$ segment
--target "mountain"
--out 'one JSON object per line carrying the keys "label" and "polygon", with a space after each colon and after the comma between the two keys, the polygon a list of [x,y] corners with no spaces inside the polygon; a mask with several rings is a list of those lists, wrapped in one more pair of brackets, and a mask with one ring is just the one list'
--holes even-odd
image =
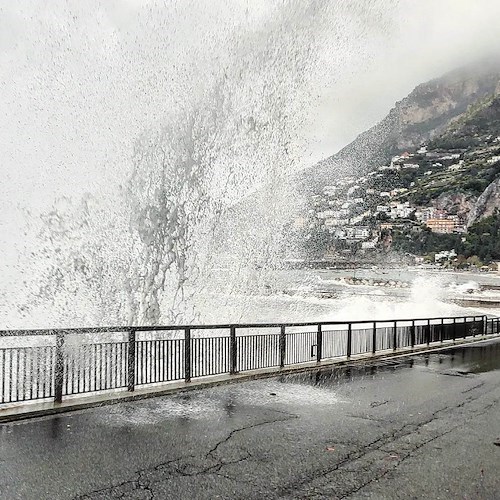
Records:
{"label": "mountain", "polygon": [[397,103],[383,120],[368,130],[359,135],[356,139],[336,154],[301,172],[299,180],[300,189],[307,193],[317,193],[326,185],[331,184],[340,173],[350,172],[354,175],[359,175],[374,167],[387,163],[392,156],[417,147],[442,133],[454,121],[461,117],[471,105],[494,93],[500,80],[500,57],[495,57],[453,71],[441,77],[419,85],[405,98]]}
{"label": "mountain", "polygon": [[[459,168],[448,172],[448,179],[443,179],[444,194],[451,193],[460,196],[466,196],[473,202],[467,215],[467,227],[485,217],[492,215],[496,209],[500,207],[500,81],[493,94],[471,105],[465,113],[441,134],[429,143],[429,149],[447,155],[460,154]],[[436,184],[431,189],[432,198],[436,198]]]}
{"label": "mountain", "polygon": [[392,248],[401,252],[419,255],[455,250],[462,259],[476,258],[485,263],[500,259],[500,77],[489,73],[487,88],[492,92],[480,96],[445,124],[443,114],[439,115],[442,124],[431,132],[428,126],[422,136],[428,139],[408,148],[416,136],[391,136],[390,140],[404,151],[377,161],[375,154],[370,155],[374,164],[365,164],[366,169],[354,175],[343,174],[337,170],[335,178],[318,185],[318,191],[308,197],[308,210],[301,227],[306,257],[323,258],[334,255],[338,258],[344,255],[368,255],[381,249],[389,234],[394,244]]}

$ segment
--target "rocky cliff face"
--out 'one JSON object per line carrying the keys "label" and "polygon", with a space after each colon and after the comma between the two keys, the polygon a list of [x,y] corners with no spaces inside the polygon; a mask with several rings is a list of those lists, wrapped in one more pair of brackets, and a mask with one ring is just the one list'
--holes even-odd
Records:
{"label": "rocky cliff face", "polygon": [[438,135],[463,114],[471,104],[494,93],[500,84],[500,58],[467,67],[452,72],[442,77],[420,85],[407,97],[398,103],[380,123],[363,133],[337,154],[304,171],[300,178],[300,186],[307,192],[313,192],[334,181],[339,172],[361,173],[372,167],[387,163],[391,156],[407,150],[415,149],[421,144]]}
{"label": "rocky cliff face", "polygon": [[494,214],[495,209],[500,209],[500,178],[498,178],[492,182],[479,197],[471,210],[467,219],[467,226],[469,226],[481,219]]}
{"label": "rocky cliff face", "polygon": [[445,210],[450,214],[457,214],[462,220],[467,220],[476,203],[476,197],[467,193],[460,192],[458,193],[445,193],[439,196],[437,199],[433,200],[432,206],[439,210]]}

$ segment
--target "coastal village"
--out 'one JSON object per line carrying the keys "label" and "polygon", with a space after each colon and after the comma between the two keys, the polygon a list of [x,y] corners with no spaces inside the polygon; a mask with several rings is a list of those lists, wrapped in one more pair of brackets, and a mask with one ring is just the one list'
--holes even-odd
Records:
{"label": "coastal village", "polygon": [[[405,234],[407,239],[424,231],[429,231],[438,235],[460,235],[464,242],[470,220],[470,197],[459,189],[459,195],[451,199],[446,199],[447,191],[463,177],[469,179],[470,175],[478,165],[497,171],[500,167],[500,136],[487,138],[487,146],[473,151],[430,147],[426,143],[413,153],[407,151],[392,157],[390,163],[375,168],[361,176],[344,176],[333,185],[325,185],[321,193],[312,195],[309,201],[307,216],[298,217],[294,222],[294,229],[302,233],[306,240],[315,240],[315,245],[323,250],[322,255],[316,255],[326,259],[341,255],[369,255],[374,252],[387,252],[392,248],[394,234]],[[457,258],[454,247],[434,252],[430,258],[434,263]],[[414,258],[417,263],[429,260],[429,256],[419,255],[415,253]]]}

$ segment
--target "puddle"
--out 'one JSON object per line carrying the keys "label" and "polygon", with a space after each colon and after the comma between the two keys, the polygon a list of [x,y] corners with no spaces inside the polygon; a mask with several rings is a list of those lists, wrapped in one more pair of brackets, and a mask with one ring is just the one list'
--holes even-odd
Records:
{"label": "puddle", "polygon": [[447,351],[448,363],[453,370],[463,374],[470,373],[474,374],[500,370],[500,342],[493,342],[495,343],[481,344],[460,349],[458,348]]}
{"label": "puddle", "polygon": [[411,357],[379,360],[375,364],[360,365],[348,367],[339,367],[286,376],[280,377],[280,382],[287,384],[297,384],[323,387],[336,385],[360,378],[372,378],[385,372],[392,372],[403,369],[420,368],[424,367],[450,375],[463,376],[500,370],[500,341],[493,341],[465,347],[453,347],[448,350],[424,355],[416,355]]}

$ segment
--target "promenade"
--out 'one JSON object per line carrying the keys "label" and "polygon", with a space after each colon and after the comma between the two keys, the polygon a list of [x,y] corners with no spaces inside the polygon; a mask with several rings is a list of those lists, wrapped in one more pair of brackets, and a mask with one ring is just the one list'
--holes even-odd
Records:
{"label": "promenade", "polygon": [[124,403],[0,425],[0,499],[7,499],[175,499],[350,498],[400,499],[415,498],[452,499],[500,499],[500,446],[495,444],[500,437],[500,341],[492,340],[465,347],[452,347],[446,351],[368,362],[363,365],[245,382],[157,398]]}

